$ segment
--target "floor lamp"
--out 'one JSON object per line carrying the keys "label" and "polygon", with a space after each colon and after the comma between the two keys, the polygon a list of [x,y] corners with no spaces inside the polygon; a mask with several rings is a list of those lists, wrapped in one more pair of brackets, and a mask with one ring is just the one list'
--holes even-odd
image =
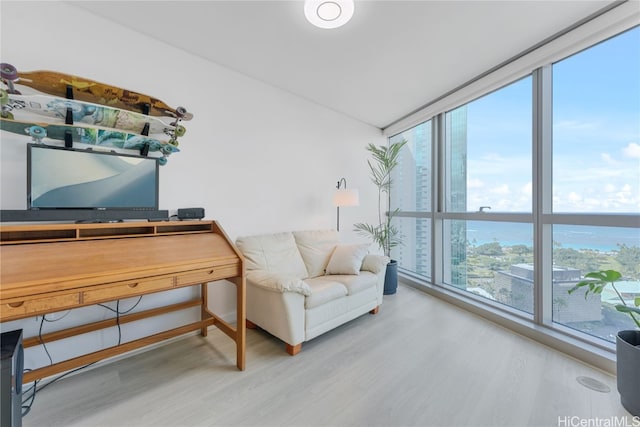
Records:
{"label": "floor lamp", "polygon": [[340,209],[341,206],[359,206],[359,193],[357,189],[352,189],[348,190],[346,180],[345,178],[341,178],[337,183],[336,190],[333,197],[333,202],[336,207],[337,211],[337,231],[339,231],[339,227]]}

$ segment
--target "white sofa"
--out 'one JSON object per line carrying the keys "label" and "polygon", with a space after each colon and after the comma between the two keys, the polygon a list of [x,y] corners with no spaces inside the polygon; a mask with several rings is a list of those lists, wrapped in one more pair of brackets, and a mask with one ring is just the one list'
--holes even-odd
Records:
{"label": "white sofa", "polygon": [[384,280],[388,258],[380,255],[368,254],[369,245],[344,245],[339,242],[338,233],[334,230],[286,232],[264,235],[241,237],[236,240],[236,245],[245,257],[246,279],[247,328],[258,326],[285,342],[287,352],[293,356],[300,351],[303,343],[368,312],[376,314],[383,301]]}

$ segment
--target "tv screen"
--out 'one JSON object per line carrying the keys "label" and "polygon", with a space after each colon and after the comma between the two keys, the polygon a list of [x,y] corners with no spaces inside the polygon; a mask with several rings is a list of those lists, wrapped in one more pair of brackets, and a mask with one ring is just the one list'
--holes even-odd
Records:
{"label": "tv screen", "polygon": [[159,163],[156,158],[90,150],[81,150],[35,144],[28,144],[27,159],[27,209],[115,209],[158,210]]}

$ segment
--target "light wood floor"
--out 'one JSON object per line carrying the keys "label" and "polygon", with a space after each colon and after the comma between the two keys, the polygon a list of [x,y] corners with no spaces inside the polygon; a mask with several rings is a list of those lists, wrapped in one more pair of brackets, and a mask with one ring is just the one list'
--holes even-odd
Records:
{"label": "light wood floor", "polygon": [[[213,327],[208,338],[190,336],[162,347],[84,372],[51,385],[38,394],[32,410],[23,420],[23,426],[404,426],[539,426],[606,425],[602,424],[574,424],[584,419],[627,417],[627,425],[638,425],[621,406],[613,377],[411,288],[401,286],[396,295],[386,297],[378,315],[366,315],[303,345],[302,352],[294,357],[287,355],[281,342],[259,330],[249,330],[247,336],[247,371],[236,370],[234,344]],[[575,380],[579,376],[587,376],[603,382],[611,388],[611,393],[600,393],[584,387]]]}

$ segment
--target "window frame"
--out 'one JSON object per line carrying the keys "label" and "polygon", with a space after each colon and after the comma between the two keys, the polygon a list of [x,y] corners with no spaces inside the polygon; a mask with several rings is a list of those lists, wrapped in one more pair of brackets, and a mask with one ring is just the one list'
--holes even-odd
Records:
{"label": "window frame", "polygon": [[[640,228],[640,214],[628,213],[552,213],[552,157],[553,120],[552,113],[552,64],[640,25],[640,12],[633,12],[634,19],[619,16],[626,8],[615,7],[604,14],[572,30],[571,34],[583,35],[582,40],[569,48],[556,49],[541,62],[536,56],[532,62],[537,66],[531,70],[532,82],[532,213],[474,212],[446,212],[445,207],[445,185],[444,126],[446,113],[525,77],[522,73],[511,74],[509,79],[491,77],[487,83],[480,77],[461,89],[461,93],[446,94],[443,98],[425,108],[412,117],[403,119],[383,130],[389,139],[410,129],[414,126],[431,119],[432,143],[432,210],[427,212],[401,211],[396,216],[431,220],[431,276],[427,279],[400,268],[401,276],[406,283],[477,313],[610,372],[615,372],[615,344],[576,330],[553,321],[552,267],[553,263],[553,241],[552,230],[554,225],[574,225]],[[534,308],[533,315],[444,284],[443,223],[448,220],[517,222],[533,224],[534,266]],[[469,96],[470,86],[479,87],[478,81],[484,84],[485,91],[477,92],[473,98]],[[594,35],[592,27],[617,22]]]}

